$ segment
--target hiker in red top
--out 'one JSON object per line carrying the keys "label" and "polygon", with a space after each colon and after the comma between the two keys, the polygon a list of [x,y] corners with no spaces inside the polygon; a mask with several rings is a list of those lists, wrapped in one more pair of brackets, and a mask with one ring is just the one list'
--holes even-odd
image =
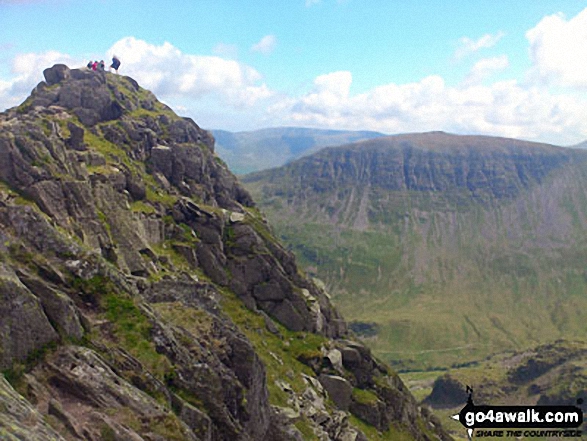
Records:
{"label": "hiker in red top", "polygon": [[92,70],[95,71],[96,71],[98,66],[98,62],[96,60],[92,65]]}

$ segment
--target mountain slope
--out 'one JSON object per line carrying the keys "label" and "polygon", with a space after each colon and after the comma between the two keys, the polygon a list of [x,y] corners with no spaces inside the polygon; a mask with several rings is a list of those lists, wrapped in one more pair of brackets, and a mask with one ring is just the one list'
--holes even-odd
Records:
{"label": "mountain slope", "polygon": [[295,259],[275,239],[247,193],[214,152],[214,139],[189,119],[179,117],[129,77],[57,65],[44,71],[45,79],[22,105],[0,115],[0,438],[36,440],[220,440],[381,439],[400,436],[416,440],[447,439],[439,424],[421,410],[397,376],[372,356],[365,346],[347,339],[346,324],[330,303],[327,294],[298,271]]}
{"label": "mountain slope", "polygon": [[351,327],[369,338],[371,347],[383,358],[405,368],[429,368],[474,360],[504,349],[518,348],[586,332],[587,284],[583,264],[587,251],[587,156],[584,151],[501,138],[450,135],[436,132],[381,138],[324,150],[278,169],[248,175],[243,180],[282,237],[308,267],[324,280],[344,314],[355,322]]}
{"label": "mountain slope", "polygon": [[288,127],[282,128],[272,128],[246,132],[231,132],[220,130],[213,130],[212,132],[216,140],[216,148],[218,153],[227,163],[229,167],[234,173],[241,174],[280,166],[288,162],[327,146],[344,144],[364,139],[368,139],[385,136],[381,133],[366,131],[350,131],[328,130]]}

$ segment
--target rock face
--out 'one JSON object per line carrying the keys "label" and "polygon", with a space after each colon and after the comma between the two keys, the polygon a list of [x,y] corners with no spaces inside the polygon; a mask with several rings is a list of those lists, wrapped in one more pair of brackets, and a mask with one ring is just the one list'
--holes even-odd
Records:
{"label": "rock face", "polygon": [[[313,434],[323,440],[361,440],[379,436],[377,431],[403,430],[419,441],[447,436],[424,415],[400,382],[362,346],[344,339],[347,325],[330,303],[328,294],[301,273],[292,254],[282,247],[247,193],[214,152],[214,138],[189,119],[179,117],[131,78],[57,65],[44,71],[45,79],[21,106],[0,114],[0,367],[10,384],[0,375],[0,434],[1,438],[113,440],[300,440]],[[371,407],[361,408],[354,389],[370,394],[376,404],[377,419],[370,418]],[[345,388],[343,403],[331,386],[323,388],[319,380],[336,378]],[[368,422],[365,434],[354,426],[349,418],[355,407],[355,416]]]}

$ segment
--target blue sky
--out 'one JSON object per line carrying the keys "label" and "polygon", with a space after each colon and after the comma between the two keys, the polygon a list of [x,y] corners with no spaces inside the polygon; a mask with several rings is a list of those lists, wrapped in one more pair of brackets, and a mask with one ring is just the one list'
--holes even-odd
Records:
{"label": "blue sky", "polygon": [[435,130],[504,136],[568,145],[587,140],[587,30],[587,10],[583,1],[513,1],[491,0],[438,1],[399,0],[375,1],[361,0],[216,1],[0,0],[0,109],[19,104],[42,78],[42,69],[60,61],[73,67],[83,65],[92,58],[109,60],[114,52],[122,59],[121,74],[130,75],[181,114],[191,116],[204,128],[247,130],[271,126],[301,126],[322,128],[367,129],[393,133]]}

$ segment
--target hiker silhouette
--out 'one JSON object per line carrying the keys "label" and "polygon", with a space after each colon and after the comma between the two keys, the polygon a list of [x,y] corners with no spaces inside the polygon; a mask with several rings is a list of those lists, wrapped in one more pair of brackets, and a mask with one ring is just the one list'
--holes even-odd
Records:
{"label": "hiker silhouette", "polygon": [[110,67],[113,68],[118,74],[118,68],[119,68],[121,63],[118,57],[115,54],[112,59],[112,63]]}

